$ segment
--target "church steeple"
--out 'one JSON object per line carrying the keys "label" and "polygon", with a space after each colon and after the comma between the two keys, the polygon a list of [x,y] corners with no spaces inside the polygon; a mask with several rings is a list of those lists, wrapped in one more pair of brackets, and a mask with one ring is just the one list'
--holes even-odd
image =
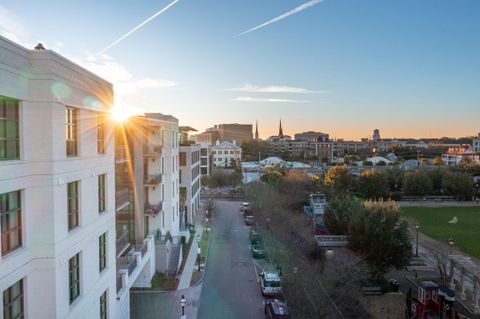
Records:
{"label": "church steeple", "polygon": [[279,133],[278,135],[281,137],[283,137],[283,132],[281,120],[280,118]]}
{"label": "church steeple", "polygon": [[258,119],[256,122],[255,138],[255,140],[259,140],[258,124]]}

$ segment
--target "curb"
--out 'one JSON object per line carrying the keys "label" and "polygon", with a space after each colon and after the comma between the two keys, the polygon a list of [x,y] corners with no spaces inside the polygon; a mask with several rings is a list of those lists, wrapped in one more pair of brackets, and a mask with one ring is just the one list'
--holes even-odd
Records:
{"label": "curb", "polygon": [[[210,227],[210,233],[205,256],[204,266],[202,274],[199,280],[191,286],[188,288],[196,287],[203,282],[206,270],[208,258],[208,254],[209,250],[211,237],[214,232],[212,231],[213,227]],[[213,226],[215,213],[215,207],[214,209],[211,216],[212,221],[212,225],[210,226]]]}

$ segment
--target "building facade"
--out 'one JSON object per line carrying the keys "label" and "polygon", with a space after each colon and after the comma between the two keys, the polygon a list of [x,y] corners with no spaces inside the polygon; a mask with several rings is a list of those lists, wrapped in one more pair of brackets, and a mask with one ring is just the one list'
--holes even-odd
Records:
{"label": "building facade", "polygon": [[0,288],[3,296],[0,311],[4,318],[99,318],[105,314],[112,319],[117,317],[116,309],[115,208],[115,185],[113,124],[107,115],[113,102],[112,85],[50,50],[29,50],[0,37],[0,134],[0,203],[1,225]]}
{"label": "building facade", "polygon": [[184,146],[180,146],[179,155],[180,179],[180,209],[181,219],[180,224],[182,229],[189,224],[194,224],[194,218],[196,213],[200,206],[200,195],[201,183],[200,185],[201,169],[200,161],[201,146],[197,143],[192,145]]}
{"label": "building facade", "polygon": [[239,144],[245,141],[248,142],[253,140],[253,125],[249,124],[241,124],[235,123],[233,124],[221,124],[215,125],[211,128],[206,129],[206,131],[196,135],[192,136],[192,140],[198,143],[208,143],[213,146],[217,140],[223,141],[227,141],[231,142],[235,141]]}
{"label": "building facade", "polygon": [[212,171],[213,165],[214,160],[212,147],[210,144],[204,143],[200,143],[200,169],[201,175],[210,175]]}
{"label": "building facade", "polygon": [[473,140],[473,151],[479,153],[480,153],[480,133],[478,133],[477,138],[476,136]]}
{"label": "building facade", "polygon": [[296,133],[294,136],[295,140],[300,141],[311,141],[324,142],[328,142],[329,140],[329,134],[324,133],[320,132],[308,131],[309,132]]}
{"label": "building facade", "polygon": [[449,148],[446,153],[442,154],[442,160],[445,165],[450,166],[456,166],[463,162],[472,162],[480,164],[480,156],[470,148],[455,147],[457,148]]}
{"label": "building facade", "polygon": [[238,165],[240,164],[242,156],[242,151],[241,147],[237,146],[235,141],[232,143],[227,141],[221,142],[217,141],[216,145],[212,147],[213,157],[214,160],[212,164],[216,167],[230,167],[234,162]]}

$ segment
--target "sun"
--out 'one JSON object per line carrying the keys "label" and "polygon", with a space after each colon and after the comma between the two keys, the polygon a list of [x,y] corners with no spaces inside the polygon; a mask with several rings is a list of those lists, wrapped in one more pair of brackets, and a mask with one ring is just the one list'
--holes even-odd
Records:
{"label": "sun", "polygon": [[111,115],[114,120],[118,122],[123,122],[128,119],[129,116],[131,115],[128,109],[124,107],[116,106],[111,109]]}

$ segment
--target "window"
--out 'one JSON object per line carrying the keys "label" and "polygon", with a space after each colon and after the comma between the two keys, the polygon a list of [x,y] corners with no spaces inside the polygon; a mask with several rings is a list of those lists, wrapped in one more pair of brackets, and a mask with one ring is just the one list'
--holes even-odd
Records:
{"label": "window", "polygon": [[0,204],[1,226],[2,255],[3,256],[22,246],[22,233],[21,198],[21,191],[8,192],[0,195]]}
{"label": "window", "polygon": [[106,174],[102,174],[98,176],[98,203],[99,213],[105,212],[106,208],[106,197],[105,199],[106,191]]}
{"label": "window", "polygon": [[22,279],[7,289],[3,292],[3,319],[17,319],[24,318],[24,298],[23,283],[23,279]]}
{"label": "window", "polygon": [[105,116],[103,113],[99,113],[97,117],[97,151],[100,155],[105,153],[105,140],[104,142],[105,136]]}
{"label": "window", "polygon": [[180,154],[178,154],[178,161],[180,165],[180,166],[184,166],[187,165],[187,153],[183,152],[180,152]]}
{"label": "window", "polygon": [[79,182],[77,180],[76,182],[72,182],[67,184],[67,200],[68,222],[68,229],[69,231],[74,229],[74,228],[78,227],[79,223],[78,208],[78,186]]}
{"label": "window", "polygon": [[105,290],[103,294],[100,297],[100,319],[106,319],[108,318],[107,307],[107,290]]}
{"label": "window", "polygon": [[78,156],[77,130],[77,114],[78,110],[68,107],[65,108],[66,126],[66,155],[71,157],[72,156]]}
{"label": "window", "polygon": [[69,259],[69,299],[71,305],[79,296],[80,294],[80,255],[78,252],[76,255]]}
{"label": "window", "polygon": [[106,248],[107,242],[107,233],[105,233],[100,236],[99,237],[99,272],[101,272],[106,268],[107,254]]}
{"label": "window", "polygon": [[19,112],[18,101],[4,97],[0,97],[0,160],[12,160],[19,159]]}

